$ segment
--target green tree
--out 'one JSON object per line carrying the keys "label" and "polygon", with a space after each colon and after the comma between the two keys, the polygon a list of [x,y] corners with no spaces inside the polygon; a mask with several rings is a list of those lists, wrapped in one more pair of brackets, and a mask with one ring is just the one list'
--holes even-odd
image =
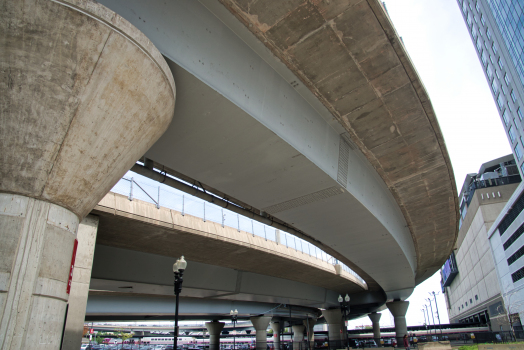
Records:
{"label": "green tree", "polygon": [[133,336],[133,333],[125,333],[123,329],[118,329],[116,330],[115,331],[115,335],[122,340],[121,347],[122,350],[123,346],[123,345],[125,341]]}

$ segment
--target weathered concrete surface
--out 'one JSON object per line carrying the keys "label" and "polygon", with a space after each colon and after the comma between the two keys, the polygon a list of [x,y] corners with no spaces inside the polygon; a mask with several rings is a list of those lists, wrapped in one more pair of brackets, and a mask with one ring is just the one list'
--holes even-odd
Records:
{"label": "weathered concrete surface", "polygon": [[113,12],[91,0],[22,1],[2,0],[0,4],[0,36],[2,43],[0,54],[0,193],[2,200],[1,235],[2,245],[1,268],[2,310],[0,328],[0,348],[5,349],[26,349],[37,343],[40,349],[58,349],[61,340],[67,299],[66,287],[78,221],[84,217],[131,166],[163,133],[172,119],[175,99],[175,88],[172,76],[159,51],[135,28]]}
{"label": "weathered concrete surface", "polygon": [[428,96],[392,24],[380,2],[376,0],[315,1],[297,0],[284,2],[271,0],[218,0],[231,12],[277,56],[322,102],[347,131],[352,141],[358,146],[380,175],[393,194],[403,213],[410,229],[417,253],[416,283],[420,282],[434,273],[450,254],[457,236],[458,226],[457,193],[450,161],[441,132]]}
{"label": "weathered concrete surface", "polygon": [[89,215],[79,224],[77,235],[78,244],[72,279],[71,287],[62,344],[62,349],[66,350],[71,349],[79,349],[81,345],[87,301],[88,297],[95,246],[98,225],[99,221],[97,217]]}
{"label": "weathered concrete surface", "polygon": [[120,16],[91,0],[43,1],[21,1],[1,0],[0,5],[0,28],[2,43],[0,54],[0,101],[1,109],[0,138],[1,161],[0,174],[0,191],[20,194],[54,203],[74,212],[80,218],[84,217],[133,164],[161,135],[170,123],[174,111],[175,87],[172,75],[163,58],[147,38]]}
{"label": "weathered concrete surface", "polygon": [[366,290],[367,286],[350,274],[342,270],[338,275],[334,265],[317,258],[277,243],[249,233],[208,221],[204,222],[201,218],[185,215],[177,211],[162,207],[158,210],[155,205],[137,200],[129,201],[127,197],[110,192],[100,202],[93,211],[100,219],[97,244],[174,257],[183,255],[189,260],[282,278],[318,286],[342,293],[358,293]]}
{"label": "weathered concrete surface", "polygon": [[37,343],[39,349],[58,349],[68,296],[66,292],[74,242],[79,220],[75,214],[54,204],[18,195],[0,193],[0,307],[0,349],[27,349]]}

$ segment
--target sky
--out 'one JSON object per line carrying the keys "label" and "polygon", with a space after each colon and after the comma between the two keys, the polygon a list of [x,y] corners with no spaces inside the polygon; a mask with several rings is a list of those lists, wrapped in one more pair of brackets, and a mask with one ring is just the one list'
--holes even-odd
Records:
{"label": "sky", "polygon": [[[476,173],[484,162],[509,154],[511,150],[487,82],[473,44],[456,0],[386,0],[385,4],[390,17],[410,56],[428,92],[442,130],[453,168],[458,191],[459,192],[467,173]],[[449,322],[445,301],[440,288],[440,272],[436,274],[415,288],[414,292],[408,300],[410,304],[406,317],[407,325],[420,325],[424,323],[422,309],[431,291],[440,292],[436,299],[442,324]],[[393,326],[393,319],[388,310],[382,312],[381,327]],[[361,325],[371,325],[368,317],[350,322],[350,328]]]}

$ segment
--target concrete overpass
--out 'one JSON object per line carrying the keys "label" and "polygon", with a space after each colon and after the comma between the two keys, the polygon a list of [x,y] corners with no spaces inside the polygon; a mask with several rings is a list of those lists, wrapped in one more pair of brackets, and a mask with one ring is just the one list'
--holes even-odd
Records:
{"label": "concrete overpass", "polygon": [[[3,106],[1,131],[2,167],[2,245],[14,252],[2,256],[0,344],[9,349],[18,349],[43,337],[16,325],[26,324],[34,330],[46,318],[44,348],[57,348],[67,301],[68,268],[78,224],[128,169],[142,156],[153,161],[154,170],[141,169],[154,178],[162,171],[204,188],[255,215],[265,217],[292,230],[353,269],[366,281],[368,295],[383,295],[382,302],[395,301],[392,312],[402,319],[403,303],[415,286],[437,271],[448,256],[456,240],[458,219],[456,188],[449,159],[440,130],[426,92],[380,1],[374,0],[321,1],[229,0],[174,1],[102,0],[105,7],[90,1],[68,0],[45,1],[33,4],[4,0],[2,13],[7,54],[0,57],[6,82],[1,85]],[[162,250],[161,242],[151,249]]]}

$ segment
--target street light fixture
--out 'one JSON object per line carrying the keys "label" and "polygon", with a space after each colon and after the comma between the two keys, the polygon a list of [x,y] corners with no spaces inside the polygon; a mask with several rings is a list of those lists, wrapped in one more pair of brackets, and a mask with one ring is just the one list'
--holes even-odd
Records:
{"label": "street light fixture", "polygon": [[236,324],[238,316],[238,311],[236,308],[233,312],[233,310],[230,311],[230,315],[233,323],[234,331],[234,345],[233,349],[236,349]]}
{"label": "street light fixture", "polygon": [[[350,298],[348,294],[343,298],[340,294],[338,300],[341,309],[344,327],[346,327],[346,322],[350,312],[350,308],[349,301],[350,303]],[[347,336],[345,340],[347,344]]]}
{"label": "street light fixture", "polygon": [[179,312],[179,295],[182,289],[183,277],[183,273],[187,266],[187,262],[185,261],[184,256],[180,256],[182,257],[178,259],[173,266],[174,278],[174,293],[176,297],[175,319],[174,334],[174,350],[177,350],[177,343],[179,332],[178,322]]}

